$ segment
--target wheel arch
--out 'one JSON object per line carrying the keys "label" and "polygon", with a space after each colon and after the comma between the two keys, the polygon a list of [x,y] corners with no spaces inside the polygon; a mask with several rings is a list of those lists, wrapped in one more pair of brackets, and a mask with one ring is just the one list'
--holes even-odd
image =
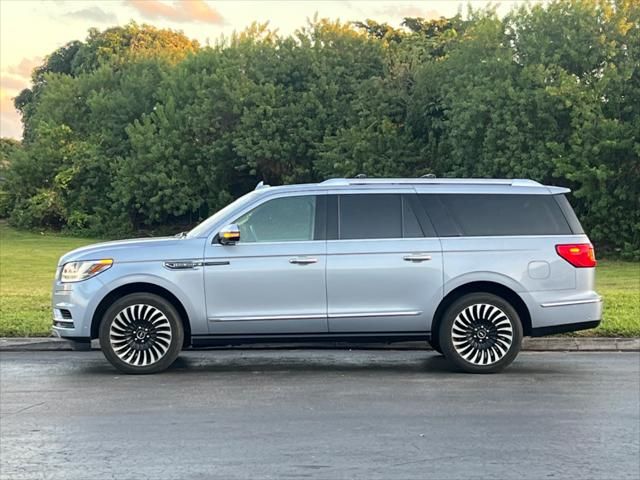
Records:
{"label": "wheel arch", "polygon": [[524,336],[530,336],[532,329],[530,312],[524,300],[512,289],[500,283],[488,281],[474,281],[456,287],[445,295],[439,304],[434,314],[430,335],[431,339],[438,339],[439,330],[444,314],[451,304],[464,295],[471,293],[490,293],[498,296],[509,302],[513,306],[520,318],[522,325]]}
{"label": "wheel arch", "polygon": [[100,301],[93,314],[91,324],[91,339],[99,338],[99,332],[100,324],[105,313],[111,304],[118,299],[133,293],[149,293],[157,295],[168,301],[176,308],[183,326],[184,332],[184,337],[183,348],[189,346],[191,342],[191,329],[189,316],[183,304],[175,295],[165,288],[155,284],[143,282],[135,282],[122,285],[112,290]]}

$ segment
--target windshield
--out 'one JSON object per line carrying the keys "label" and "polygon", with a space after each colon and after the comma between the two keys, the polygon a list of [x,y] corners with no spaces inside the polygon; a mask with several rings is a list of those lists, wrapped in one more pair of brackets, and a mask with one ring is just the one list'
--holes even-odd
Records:
{"label": "windshield", "polygon": [[236,200],[223,208],[188,232],[187,237],[192,238],[206,236],[214,225],[231,212],[237,209],[242,209],[247,204],[254,200],[259,192],[253,191]]}

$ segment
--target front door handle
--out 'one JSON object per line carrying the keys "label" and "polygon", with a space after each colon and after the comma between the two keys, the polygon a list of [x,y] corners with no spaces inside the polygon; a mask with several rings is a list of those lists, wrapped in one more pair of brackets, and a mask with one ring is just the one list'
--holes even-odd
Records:
{"label": "front door handle", "polygon": [[411,254],[403,256],[403,260],[411,262],[419,262],[430,261],[432,258],[432,256],[427,254],[415,253],[416,254]]}
{"label": "front door handle", "polygon": [[295,257],[297,258],[293,258],[289,259],[289,263],[293,264],[297,264],[304,265],[317,263],[319,261],[315,258],[309,257]]}

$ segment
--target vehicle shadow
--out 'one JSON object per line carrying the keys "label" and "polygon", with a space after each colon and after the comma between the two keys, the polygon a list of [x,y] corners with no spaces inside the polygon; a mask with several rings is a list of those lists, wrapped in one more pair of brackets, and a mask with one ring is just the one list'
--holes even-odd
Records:
{"label": "vehicle shadow", "polygon": [[168,370],[170,372],[190,373],[254,372],[353,372],[417,372],[450,373],[451,369],[444,357],[432,352],[424,352],[420,358],[397,358],[391,359],[385,358],[384,354],[377,358],[375,352],[363,358],[326,356],[326,357],[315,355],[309,358],[298,356],[293,357],[284,352],[277,356],[258,356],[244,357],[240,351],[237,358],[226,356],[222,358],[215,358],[215,352],[209,352],[209,355],[194,358],[186,356],[180,356]]}
{"label": "vehicle shadow", "polygon": [[[173,364],[165,372],[155,375],[164,375],[245,374],[254,375],[258,373],[288,374],[349,373],[395,373],[407,375],[416,374],[434,376],[469,375],[455,370],[442,355],[430,350],[420,351],[358,350],[273,349],[265,350],[221,349],[217,350],[183,352]],[[565,370],[562,363],[549,363],[529,362],[525,359],[518,359],[499,375],[563,374],[572,371],[569,364]],[[83,373],[113,375],[115,370],[105,361],[97,363],[92,363],[82,366]]]}

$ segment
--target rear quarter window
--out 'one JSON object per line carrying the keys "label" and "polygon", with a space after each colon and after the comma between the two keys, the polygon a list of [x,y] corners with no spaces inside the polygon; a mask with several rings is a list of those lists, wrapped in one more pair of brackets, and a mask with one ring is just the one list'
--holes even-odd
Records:
{"label": "rear quarter window", "polygon": [[584,230],[578,218],[565,195],[560,194],[553,196],[563,213],[571,229],[574,234],[585,234]]}
{"label": "rear quarter window", "polygon": [[558,201],[552,195],[494,194],[422,194],[421,201],[430,217],[439,236],[497,236],[520,235],[565,235],[574,233]]}

